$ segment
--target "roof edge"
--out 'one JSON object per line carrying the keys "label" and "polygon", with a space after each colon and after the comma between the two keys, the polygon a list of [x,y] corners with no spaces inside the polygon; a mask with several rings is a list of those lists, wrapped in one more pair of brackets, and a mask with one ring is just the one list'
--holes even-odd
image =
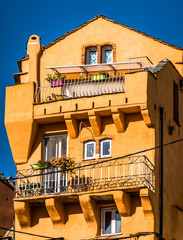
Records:
{"label": "roof edge", "polygon": [[90,23],[100,18],[102,18],[106,20],[115,24],[117,24],[135,32],[136,32],[144,36],[152,39],[158,42],[174,48],[178,50],[183,50],[183,48],[181,47],[176,46],[172,44],[168,43],[157,38],[140,31],[128,26],[118,22],[110,19],[107,17],[103,15],[98,15],[96,16],[90,20],[89,20],[77,27],[71,30],[60,36],[60,37],[49,43],[41,49],[43,51],[51,46],[55,44],[59,41],[64,39],[66,37],[84,27]]}
{"label": "roof edge", "polygon": [[[49,43],[45,46],[41,48],[41,51],[43,51],[48,48],[55,44],[59,41],[64,39],[71,34],[77,31],[86,26],[92,22],[100,18],[105,19],[105,20],[124,27],[135,32],[144,36],[152,39],[158,42],[173,48],[179,50],[183,50],[183,48],[166,42],[157,38],[140,31],[128,26],[113,20],[103,15],[98,15],[93,18],[87,21],[75,28],[67,32],[56,39]],[[24,57],[17,61],[19,62],[29,59],[28,58],[28,56],[26,56]]]}

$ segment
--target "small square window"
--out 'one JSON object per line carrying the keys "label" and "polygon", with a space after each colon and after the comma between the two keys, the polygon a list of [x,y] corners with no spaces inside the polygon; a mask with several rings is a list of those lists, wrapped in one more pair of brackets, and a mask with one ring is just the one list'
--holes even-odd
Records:
{"label": "small square window", "polygon": [[113,51],[111,46],[106,46],[102,48],[102,63],[113,63]]}
{"label": "small square window", "polygon": [[109,139],[105,139],[107,140],[102,140],[100,143],[100,157],[110,157],[111,155],[111,140]]}
{"label": "small square window", "polygon": [[90,142],[86,142],[85,145],[85,150],[84,148],[85,155],[84,153],[85,159],[91,159],[95,158],[95,151],[96,145],[94,141],[88,141]]}
{"label": "small square window", "polygon": [[116,234],[121,233],[121,217],[117,208],[105,208],[101,210],[101,235],[103,235]]}
{"label": "small square window", "polygon": [[93,48],[88,48],[86,52],[86,64],[90,64],[93,65],[97,64],[97,48],[95,47],[91,47]]}

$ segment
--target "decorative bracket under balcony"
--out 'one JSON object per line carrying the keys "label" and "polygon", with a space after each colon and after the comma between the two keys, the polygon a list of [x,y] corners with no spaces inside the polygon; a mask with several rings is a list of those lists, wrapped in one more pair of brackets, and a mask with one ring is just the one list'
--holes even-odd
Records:
{"label": "decorative bracket under balcony", "polygon": [[121,216],[125,217],[126,216],[130,216],[131,212],[131,198],[130,194],[123,191],[114,191],[113,193],[113,197],[116,205]]}
{"label": "decorative bracket under balcony", "polygon": [[122,133],[125,131],[125,114],[121,112],[116,108],[112,108],[114,109],[111,109],[113,121],[114,121],[117,131],[117,132]]}
{"label": "decorative bracket under balcony", "polygon": [[92,130],[95,136],[96,137],[100,136],[101,132],[101,117],[95,112],[93,111],[88,113],[89,119],[90,125],[91,123]]}
{"label": "decorative bracket under balcony", "polygon": [[54,225],[55,224],[64,224],[65,222],[65,216],[64,205],[60,200],[53,198],[48,198],[50,199],[45,199],[45,205],[49,215]]}
{"label": "decorative bracket under balcony", "polygon": [[66,125],[68,130],[69,136],[70,134],[71,139],[77,138],[78,134],[78,125],[77,120],[70,114],[68,114],[64,116]]}
{"label": "decorative bracket under balcony", "polygon": [[97,206],[96,201],[88,194],[84,195],[80,195],[79,198],[80,203],[83,213],[84,216],[87,223],[93,225],[93,227],[95,230],[95,234],[97,234],[97,229],[100,229],[100,215]]}
{"label": "decorative bracket under balcony", "polygon": [[30,206],[28,202],[24,201],[20,202],[21,201],[14,201],[14,207],[15,213],[18,219],[19,223],[21,227],[30,227],[31,225],[31,215]]}
{"label": "decorative bracket under balcony", "polygon": [[149,196],[149,192],[147,188],[144,188],[140,190],[140,196],[143,210],[145,218],[148,219],[154,219],[154,217],[152,207]]}
{"label": "decorative bracket under balcony", "polygon": [[147,106],[143,106],[139,107],[141,108],[141,113],[145,123],[148,127],[152,127],[153,125],[153,124],[150,117],[149,112],[149,110]]}

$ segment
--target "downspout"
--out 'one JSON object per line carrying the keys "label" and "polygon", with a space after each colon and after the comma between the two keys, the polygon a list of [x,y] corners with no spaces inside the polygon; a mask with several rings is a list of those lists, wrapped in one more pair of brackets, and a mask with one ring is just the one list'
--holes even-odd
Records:
{"label": "downspout", "polygon": [[160,161],[159,165],[160,179],[160,192],[159,201],[160,215],[159,224],[160,222],[159,231],[160,236],[162,236],[163,232],[163,145],[164,141],[163,140],[163,126],[164,128],[163,120],[163,116],[164,110],[161,106],[160,108],[160,146],[161,144],[160,153]]}

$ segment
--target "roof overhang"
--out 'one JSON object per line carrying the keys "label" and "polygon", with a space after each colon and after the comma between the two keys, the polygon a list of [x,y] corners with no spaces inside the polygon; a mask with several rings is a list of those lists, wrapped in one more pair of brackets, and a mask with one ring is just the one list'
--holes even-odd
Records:
{"label": "roof overhang", "polygon": [[46,67],[46,69],[50,69],[54,71],[56,74],[60,74],[77,73],[85,73],[103,71],[113,71],[115,72],[121,70],[130,70],[141,69],[143,68],[142,63],[141,61],[132,61],[128,62],[124,62],[107,64],[86,65],[82,65],[64,66],[60,66]]}

